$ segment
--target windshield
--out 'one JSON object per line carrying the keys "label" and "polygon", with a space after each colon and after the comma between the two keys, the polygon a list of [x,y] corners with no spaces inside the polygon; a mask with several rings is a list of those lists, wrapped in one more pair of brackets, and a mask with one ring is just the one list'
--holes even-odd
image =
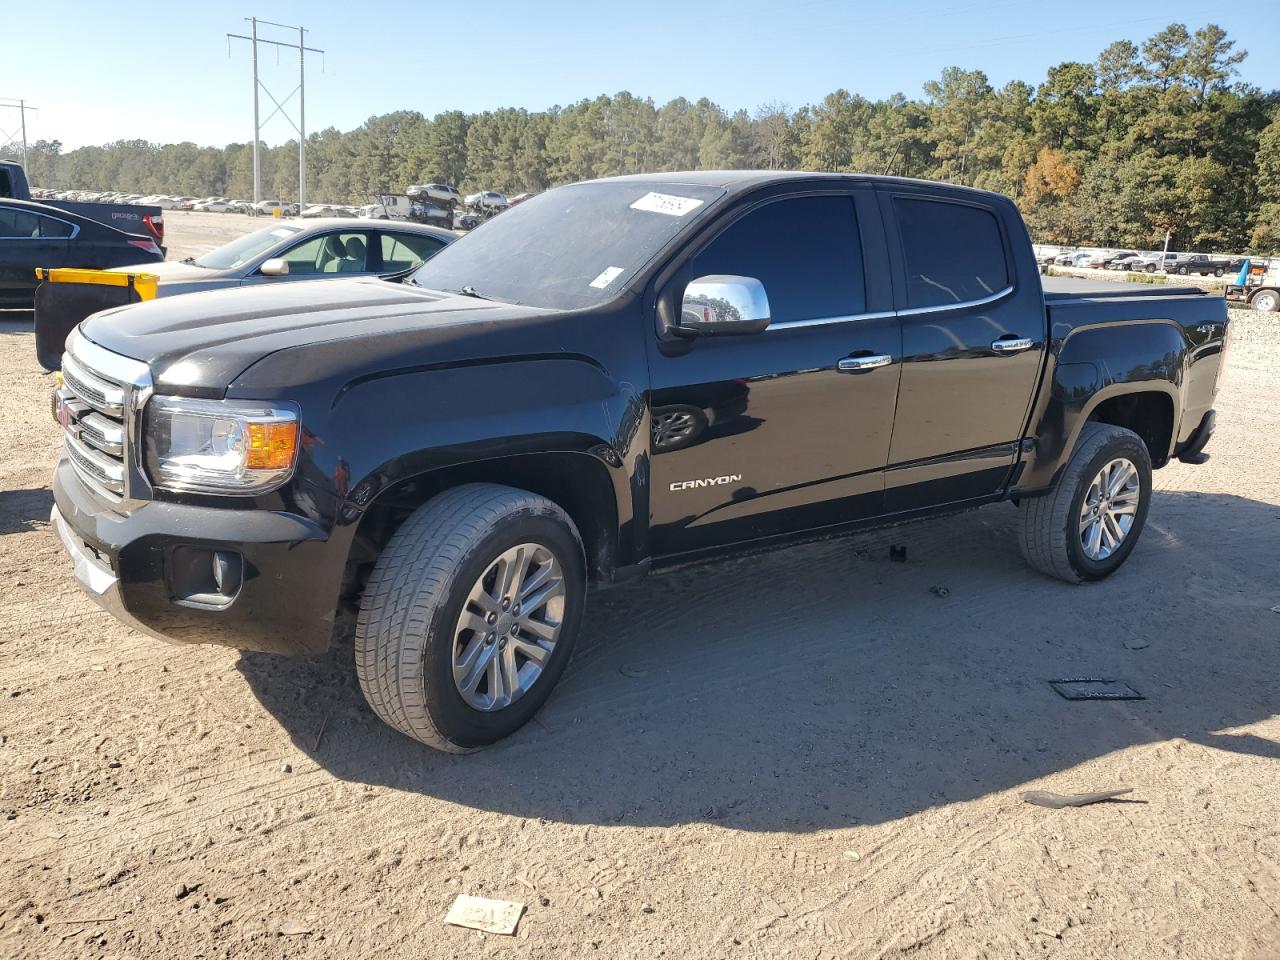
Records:
{"label": "windshield", "polygon": [[470,293],[487,298],[553,309],[574,309],[597,305],[613,298],[669,241],[701,216],[725,192],[717,187],[673,183],[606,181],[569,185],[541,194],[505,212],[439,252],[412,276],[415,284],[434,289]]}
{"label": "windshield", "polygon": [[242,237],[194,260],[193,263],[199,266],[212,269],[229,269],[243,265],[284,240],[301,232],[299,227],[279,225],[260,230]]}

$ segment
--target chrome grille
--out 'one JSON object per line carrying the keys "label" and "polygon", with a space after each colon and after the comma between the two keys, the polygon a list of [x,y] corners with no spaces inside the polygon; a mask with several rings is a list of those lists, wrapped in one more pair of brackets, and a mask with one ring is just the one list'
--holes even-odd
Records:
{"label": "chrome grille", "polygon": [[113,384],[87,370],[68,355],[63,362],[63,382],[86,403],[115,418],[123,418],[124,387],[119,384]]}
{"label": "chrome grille", "polygon": [[123,468],[121,464],[103,455],[96,454],[88,448],[68,434],[64,441],[66,451],[71,461],[83,479],[118,496],[123,496],[124,488]]}
{"label": "chrome grille", "polygon": [[111,499],[121,499],[131,494],[131,477],[138,474],[132,469],[130,437],[137,408],[149,391],[150,381],[149,372],[144,364],[109,352],[84,339],[77,331],[68,340],[62,366],[62,384],[58,392],[59,419],[65,430],[64,445],[68,459],[79,476],[87,485]]}

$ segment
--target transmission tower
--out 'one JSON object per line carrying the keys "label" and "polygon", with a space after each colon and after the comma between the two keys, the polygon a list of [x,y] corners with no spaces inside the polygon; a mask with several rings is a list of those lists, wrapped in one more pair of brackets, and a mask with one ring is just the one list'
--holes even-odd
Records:
{"label": "transmission tower", "polygon": [[[229,49],[231,39],[250,40],[252,55],[254,131],[253,150],[253,191],[255,204],[261,200],[260,129],[278,113],[285,117],[298,134],[299,152],[299,213],[306,204],[306,176],[305,153],[306,148],[305,117],[305,52],[324,54],[323,50],[305,46],[305,27],[286,25],[252,17],[245,20],[251,24],[250,35],[227,33]],[[264,44],[297,51],[299,56],[299,84],[282,100],[277,99],[259,78],[258,63],[258,44]],[[298,32],[298,43],[287,43],[258,37],[259,24]],[[264,121],[260,121],[259,91],[265,93],[277,108]],[[298,122],[294,123],[284,107],[294,96],[298,96]]]}

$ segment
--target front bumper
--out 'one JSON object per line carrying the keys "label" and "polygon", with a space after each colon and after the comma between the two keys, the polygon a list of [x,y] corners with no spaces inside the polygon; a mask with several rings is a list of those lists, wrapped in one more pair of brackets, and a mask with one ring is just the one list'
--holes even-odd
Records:
{"label": "front bumper", "polygon": [[[51,523],[68,554],[78,583],[90,598],[122,622],[150,636],[178,643],[213,643],[242,649],[293,655],[318,655],[329,648],[345,559],[320,526],[301,516],[275,511],[214,507],[155,501],[127,509],[107,503],[84,485],[65,457],[55,469]],[[194,551],[231,553],[242,558],[242,578],[234,595],[215,605],[182,598],[177,582],[184,574],[183,557]]]}

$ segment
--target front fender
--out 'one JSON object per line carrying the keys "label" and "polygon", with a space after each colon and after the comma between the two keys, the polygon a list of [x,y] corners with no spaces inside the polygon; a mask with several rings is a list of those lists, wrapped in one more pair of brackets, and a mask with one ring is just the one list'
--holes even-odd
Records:
{"label": "front fender", "polygon": [[386,491],[408,479],[447,468],[531,454],[564,453],[589,455],[608,471],[620,526],[627,526],[635,513],[631,477],[644,474],[637,461],[646,455],[641,430],[646,422],[642,395],[631,384],[616,382],[602,367],[586,358],[558,355],[548,357],[499,359],[449,366],[391,370],[348,382],[339,392],[322,423],[304,430],[305,456],[299,465],[299,479],[316,512],[331,517],[335,539],[348,539],[365,508]]}

